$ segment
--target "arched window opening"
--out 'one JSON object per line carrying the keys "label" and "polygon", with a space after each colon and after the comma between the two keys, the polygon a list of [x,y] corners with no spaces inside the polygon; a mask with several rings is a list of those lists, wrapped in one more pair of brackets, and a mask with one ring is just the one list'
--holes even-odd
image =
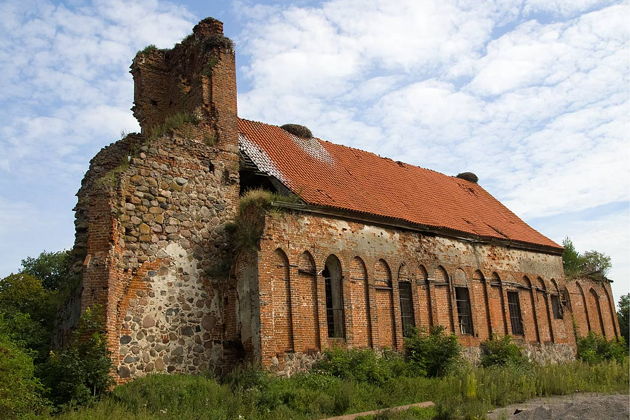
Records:
{"label": "arched window opening", "polygon": [[415,327],[415,320],[413,306],[413,302],[411,284],[409,281],[399,281],[399,296],[401,313],[403,332],[403,336],[407,337],[411,336]]}
{"label": "arched window opening", "polygon": [[328,333],[328,337],[333,338],[345,338],[343,301],[342,284],[342,274],[340,262],[336,256],[332,255],[327,258],[322,274],[325,280],[326,309]]}
{"label": "arched window opening", "polygon": [[473,335],[473,329],[471,309],[469,292],[467,287],[455,287],[455,293],[458,316],[459,325],[460,329],[460,333],[464,335]]}
{"label": "arched window opening", "polygon": [[473,335],[473,330],[472,315],[471,311],[470,294],[467,285],[466,276],[463,270],[459,269],[455,273],[453,282],[455,286],[455,297],[458,319],[459,330],[462,335]]}
{"label": "arched window opening", "polygon": [[512,330],[512,335],[523,335],[524,333],[522,319],[519,297],[518,291],[507,291],[508,305]]}

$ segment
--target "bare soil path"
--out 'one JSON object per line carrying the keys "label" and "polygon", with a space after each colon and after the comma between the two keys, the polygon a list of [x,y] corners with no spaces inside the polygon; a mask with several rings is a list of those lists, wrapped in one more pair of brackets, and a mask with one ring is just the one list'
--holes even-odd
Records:
{"label": "bare soil path", "polygon": [[511,419],[518,420],[587,420],[591,419],[602,420],[628,420],[630,416],[630,396],[626,394],[579,393],[570,395],[539,398],[496,409],[488,413],[488,419],[493,420]]}

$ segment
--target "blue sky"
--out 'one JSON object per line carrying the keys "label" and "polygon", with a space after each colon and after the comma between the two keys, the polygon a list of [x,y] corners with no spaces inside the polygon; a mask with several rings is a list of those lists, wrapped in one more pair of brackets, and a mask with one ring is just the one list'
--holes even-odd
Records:
{"label": "blue sky", "polygon": [[102,147],[139,128],[130,111],[134,89],[128,69],[135,52],[149,44],[168,48],[183,38],[202,17],[212,16],[224,21],[226,34],[236,40],[239,116],[279,124],[297,122],[309,126],[316,136],[450,174],[473,170],[483,186],[534,227],[558,242],[568,235],[580,250],[596,249],[612,256],[615,297],[630,291],[630,149],[628,140],[630,107],[629,2],[593,0],[542,0],[466,1],[461,0],[197,1],[90,1],[4,0],[0,5],[0,165],[0,277],[18,269],[20,259],[47,250],[70,248],[73,242],[73,208],[80,182],[92,156]]}

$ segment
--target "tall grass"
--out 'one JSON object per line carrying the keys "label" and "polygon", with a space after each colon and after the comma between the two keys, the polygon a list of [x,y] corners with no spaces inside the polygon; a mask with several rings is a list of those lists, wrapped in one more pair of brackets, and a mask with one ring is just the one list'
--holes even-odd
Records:
{"label": "tall grass", "polygon": [[[183,375],[151,375],[117,388],[107,397],[93,406],[61,415],[59,419],[146,419],[151,418],[184,420],[201,418],[224,419],[315,419],[384,408],[424,401],[434,401],[438,406],[429,410],[412,409],[401,413],[390,412],[370,417],[376,419],[437,418],[482,418],[489,409],[537,397],[582,392],[628,392],[628,363],[627,358],[622,364],[613,361],[592,365],[581,362],[544,366],[498,366],[487,368],[476,368],[464,365],[441,378],[414,377],[386,375],[376,382],[369,375],[341,379],[321,366],[317,372],[282,378],[254,370],[243,370],[220,381],[208,377]],[[372,365],[376,363],[370,356],[358,355]],[[399,372],[398,362],[392,372]]]}

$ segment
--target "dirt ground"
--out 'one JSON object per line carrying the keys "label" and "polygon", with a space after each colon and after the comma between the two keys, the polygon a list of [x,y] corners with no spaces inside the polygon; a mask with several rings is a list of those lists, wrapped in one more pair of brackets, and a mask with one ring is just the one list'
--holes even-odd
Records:
{"label": "dirt ground", "polygon": [[628,420],[630,416],[630,396],[626,394],[610,394],[582,393],[570,395],[540,398],[508,406],[494,410],[488,414],[488,419],[493,420],[511,419],[518,420],[549,420],[553,419],[572,420],[594,419],[601,420]]}

